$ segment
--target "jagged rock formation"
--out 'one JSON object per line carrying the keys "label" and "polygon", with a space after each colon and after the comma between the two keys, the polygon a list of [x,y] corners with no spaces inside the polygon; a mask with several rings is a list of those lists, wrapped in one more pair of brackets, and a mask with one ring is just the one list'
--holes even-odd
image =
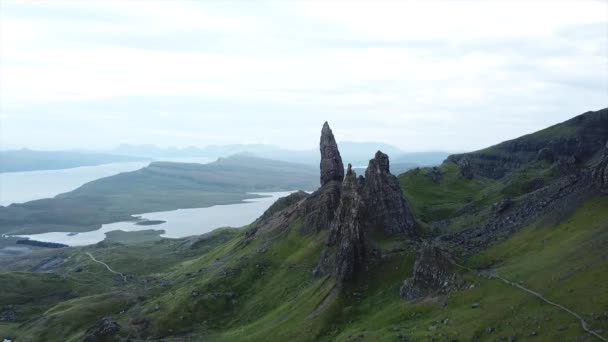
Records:
{"label": "jagged rock formation", "polygon": [[[320,230],[327,226],[331,227],[327,243],[329,248],[322,252],[318,265],[313,272],[315,276],[333,274],[338,280],[340,284],[353,278],[362,267],[368,254],[366,238],[366,234],[375,231],[388,236],[414,234],[415,221],[410,207],[403,195],[398,179],[390,173],[390,165],[388,156],[379,150],[370,161],[364,177],[357,177],[350,163],[343,183],[336,182],[342,175],[335,170],[342,162],[332,133],[326,122],[322,129],[321,148],[322,155],[321,172],[322,188],[307,199],[305,206],[305,228],[307,232]],[[335,253],[329,250],[335,247]]]}
{"label": "jagged rock formation", "polygon": [[358,189],[357,177],[350,164],[349,164],[341,195],[340,200],[335,219],[332,225],[328,242],[328,247],[337,246],[334,273],[339,281],[343,282],[351,279],[357,271],[361,268],[366,252],[364,231],[366,222],[365,217],[365,212],[366,208]]}
{"label": "jagged rock formation", "polygon": [[419,253],[414,266],[413,276],[405,280],[400,290],[400,296],[404,299],[411,300],[424,297],[436,292],[446,291],[460,286],[464,283],[457,273],[452,270],[453,266],[449,259],[439,248],[432,246],[424,246]]}
{"label": "jagged rock formation", "polygon": [[365,178],[358,183],[362,185],[363,198],[366,204],[368,214],[367,219],[371,229],[383,232],[388,236],[392,236],[402,234],[412,233],[415,223],[410,206],[404,197],[398,179],[390,173],[389,160],[388,156],[380,151],[375,154],[375,158],[370,160],[368,167],[365,173]]}
{"label": "jagged rock formation", "polygon": [[301,227],[300,233],[312,233],[330,229],[331,224],[334,218],[335,212],[339,204],[342,186],[341,182],[335,181],[331,181],[313,193],[304,204],[304,223]]}
{"label": "jagged rock formation", "polygon": [[320,165],[321,173],[320,175],[321,187],[332,181],[342,182],[344,178],[344,166],[332,131],[327,122],[325,122],[323,126],[320,141],[321,160]]}
{"label": "jagged rock formation", "polygon": [[409,204],[403,195],[398,179],[390,173],[389,158],[379,150],[370,161],[364,177],[358,177],[349,163],[345,178],[339,151],[329,124],[325,123],[322,130],[320,143],[321,159],[321,187],[311,195],[299,192],[278,201],[253,223],[247,232],[247,242],[257,236],[276,236],[286,231],[300,219],[304,219],[298,229],[300,234],[311,234],[329,230],[327,246],[322,252],[317,266],[313,271],[313,276],[334,275],[341,285],[352,279],[374,253],[368,246],[367,236],[374,232],[387,236],[404,235],[414,235],[415,221]]}

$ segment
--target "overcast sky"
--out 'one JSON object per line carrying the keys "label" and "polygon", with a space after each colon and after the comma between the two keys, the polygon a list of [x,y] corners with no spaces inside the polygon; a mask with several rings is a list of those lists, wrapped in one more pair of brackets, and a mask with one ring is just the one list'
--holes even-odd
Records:
{"label": "overcast sky", "polygon": [[339,141],[386,141],[408,151],[444,150],[457,151],[477,149],[546,127],[583,112],[608,107],[608,1],[486,1],[474,2],[344,1],[271,2],[183,1],[18,1],[0,0],[0,148],[105,148],[123,143],[151,143],[163,146],[178,146],[238,143],[269,143],[297,149],[315,148],[323,121],[328,120]]}

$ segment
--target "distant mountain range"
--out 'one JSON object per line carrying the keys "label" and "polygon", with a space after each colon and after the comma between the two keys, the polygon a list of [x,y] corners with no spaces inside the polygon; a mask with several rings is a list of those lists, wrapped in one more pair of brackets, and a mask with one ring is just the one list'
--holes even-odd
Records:
{"label": "distant mountain range", "polygon": [[[178,148],[174,147],[164,148],[154,145],[121,145],[109,151],[36,151],[27,149],[0,151],[0,172],[11,172],[64,169],[85,166],[90,166],[120,162],[163,160],[184,162],[190,159],[200,159],[209,161],[238,154],[246,153],[263,158],[317,166],[320,160],[318,150],[289,150],[274,145],[258,144],[233,144],[231,145],[210,145],[202,148],[194,147]],[[441,164],[450,154],[442,151],[426,152],[405,152],[392,145],[382,143],[364,142],[344,142],[340,144],[345,162],[350,163],[357,169],[365,168],[371,156],[379,150],[389,155],[391,159],[393,173],[398,174],[416,167],[433,166]]]}
{"label": "distant mountain range", "polygon": [[[232,144],[230,145],[211,145],[201,148],[195,147],[177,148],[173,147],[167,148],[162,148],[155,145],[121,145],[107,152],[120,155],[146,157],[157,159],[168,158],[207,158],[214,159],[240,153],[247,152],[263,158],[308,164],[319,164],[319,151],[315,149],[305,150],[289,150],[274,145],[258,144]],[[356,166],[361,165],[366,165],[375,152],[379,150],[389,155],[393,164],[409,164],[409,166],[427,166],[438,165],[446,159],[449,153],[443,151],[421,152],[405,152],[393,145],[375,142],[341,142],[340,146],[344,160]]]}
{"label": "distant mountain range", "polygon": [[142,157],[100,153],[65,151],[37,151],[25,149],[15,150],[0,151],[0,173],[11,172],[64,169],[85,166],[91,166],[119,162],[127,162],[149,160],[149,158]]}

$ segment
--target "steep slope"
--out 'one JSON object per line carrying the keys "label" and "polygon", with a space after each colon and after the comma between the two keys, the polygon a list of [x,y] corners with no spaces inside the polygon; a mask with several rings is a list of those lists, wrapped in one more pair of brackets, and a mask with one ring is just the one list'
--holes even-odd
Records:
{"label": "steep slope", "polygon": [[578,165],[583,165],[594,158],[606,143],[608,136],[608,108],[597,111],[586,112],[562,123],[550,127],[543,130],[478,151],[469,153],[449,156],[447,160],[458,165],[463,173],[468,173],[494,179],[500,179],[510,172],[536,160],[543,160],[551,162],[561,160]]}

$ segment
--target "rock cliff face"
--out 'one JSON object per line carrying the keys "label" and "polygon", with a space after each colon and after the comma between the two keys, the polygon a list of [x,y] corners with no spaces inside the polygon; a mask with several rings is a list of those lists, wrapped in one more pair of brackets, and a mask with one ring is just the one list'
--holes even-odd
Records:
{"label": "rock cliff face", "polygon": [[337,181],[331,181],[313,193],[304,204],[304,223],[301,227],[300,232],[305,234],[318,232],[324,230],[329,230],[334,217],[335,212],[339,204],[342,187],[342,183]]}
{"label": "rock cliff face", "polygon": [[364,234],[366,222],[365,215],[366,208],[361,195],[358,190],[358,185],[356,173],[351,169],[351,165],[349,164],[340,199],[340,201],[330,233],[328,241],[328,247],[337,246],[334,275],[341,282],[350,280],[361,267],[366,253],[365,238]]}
{"label": "rock cliff face", "polygon": [[[446,161],[456,163],[460,168],[463,176],[468,177],[474,175],[496,179],[500,179],[515,169],[533,161],[540,160],[552,161],[567,158],[573,158],[584,163],[594,156],[604,145],[608,137],[608,108],[597,111],[584,113],[574,118],[541,131],[499,144],[483,150],[464,154],[450,155]],[[462,161],[467,158],[467,162]]]}
{"label": "rock cliff face", "polygon": [[400,289],[400,296],[404,299],[411,300],[421,298],[429,295],[435,292],[440,292],[461,286],[463,282],[459,275],[452,270],[453,267],[449,259],[438,247],[426,246],[421,249],[414,265],[413,276],[405,281],[403,285]]}
{"label": "rock cliff face", "polygon": [[380,151],[375,154],[374,159],[371,159],[365,174],[365,178],[361,181],[362,185],[363,198],[367,208],[367,220],[370,228],[382,232],[388,236],[392,236],[402,234],[412,234],[415,223],[410,206],[404,197],[398,179],[390,173],[389,162],[389,157]]}
{"label": "rock cliff face", "polygon": [[327,122],[325,122],[323,126],[320,141],[321,160],[320,165],[321,173],[320,175],[321,187],[332,181],[342,182],[344,178],[344,166],[332,131]]}

